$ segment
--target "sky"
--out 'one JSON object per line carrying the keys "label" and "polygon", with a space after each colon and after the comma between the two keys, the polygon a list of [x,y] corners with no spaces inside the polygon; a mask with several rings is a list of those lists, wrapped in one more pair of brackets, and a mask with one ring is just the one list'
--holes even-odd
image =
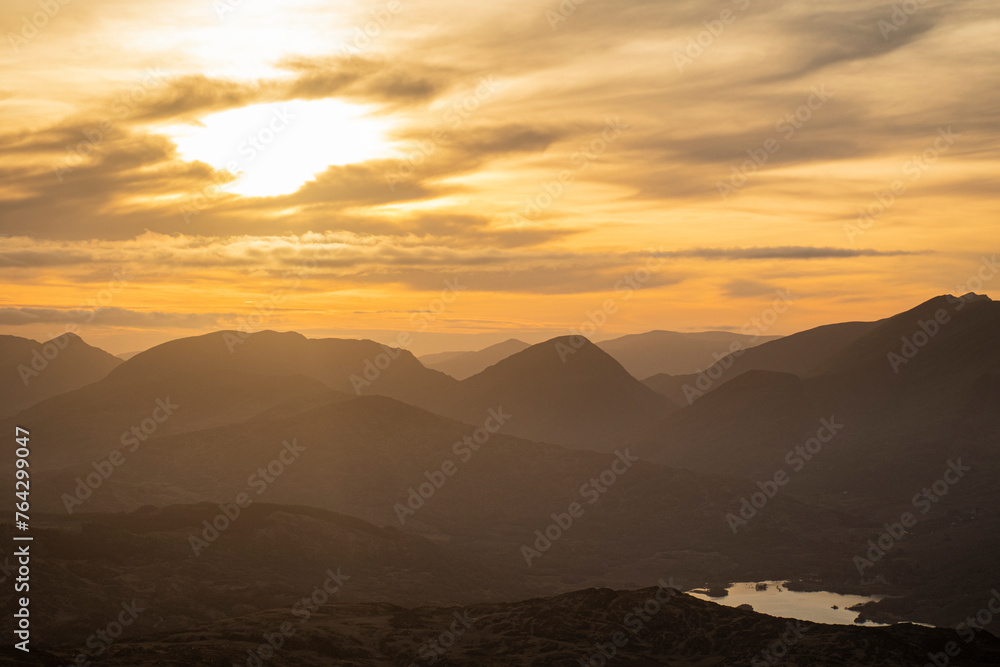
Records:
{"label": "sky", "polygon": [[786,334],[826,323],[883,318],[944,293],[997,293],[1000,207],[1000,5],[995,0],[878,2],[578,0],[459,3],[430,0],[355,1],[162,0],[4,0],[0,16],[0,333],[46,340],[69,330],[116,354],[218,329],[295,330],[310,336],[370,337],[394,345],[405,331],[415,353],[477,348],[515,336],[531,342],[582,330],[595,341],[649,330],[740,330],[781,302],[791,304],[760,333]]}

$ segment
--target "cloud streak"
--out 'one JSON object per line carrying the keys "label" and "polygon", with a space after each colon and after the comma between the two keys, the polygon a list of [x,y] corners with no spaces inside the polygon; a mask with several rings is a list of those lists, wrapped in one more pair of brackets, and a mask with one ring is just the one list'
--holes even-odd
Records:
{"label": "cloud streak", "polygon": [[[982,83],[1000,80],[1000,46],[994,36],[1000,5],[986,0],[924,1],[887,35],[878,22],[892,19],[895,3],[867,0],[822,7],[805,0],[584,2],[552,24],[559,2],[530,0],[457,7],[442,0],[406,2],[366,40],[357,37],[374,18],[369,3],[293,0],[280,8],[240,6],[221,22],[205,0],[130,5],[114,0],[69,5],[19,52],[0,52],[5,79],[0,94],[0,272],[6,308],[0,326],[29,327],[61,314],[114,270],[126,266],[135,281],[101,317],[109,326],[172,327],[189,315],[191,327],[209,326],[246,301],[282,285],[303,266],[300,311],[288,315],[290,324],[322,328],[322,320],[361,310],[368,330],[390,330],[392,313],[419,309],[446,276],[464,275],[476,296],[460,299],[448,321],[496,322],[505,318],[549,329],[572,324],[606,291],[650,255],[667,260],[621,318],[632,329],[707,327],[733,320],[702,305],[705,299],[763,299],[770,284],[792,288],[816,300],[788,317],[788,327],[861,316],[844,304],[866,303],[880,317],[947,289],[968,274],[968,248],[996,249],[999,208],[993,185],[1000,162],[1000,88]],[[357,106],[387,129],[377,157],[345,164],[334,159],[292,193],[273,197],[237,196],[216,189],[235,176],[183,157],[170,137],[215,113],[260,104],[331,99]],[[866,231],[862,247],[845,243],[843,229],[899,179],[910,185]],[[778,143],[735,194],[721,200],[716,187],[771,141]],[[958,141],[938,160],[924,158],[940,127],[953,128]],[[14,2],[0,8],[0,22],[14,26],[26,9]],[[834,92],[829,102],[801,114],[817,86]],[[627,127],[614,142],[602,141],[601,130],[612,117]],[[674,323],[684,308],[706,319]],[[524,209],[532,211],[528,225],[509,224]],[[359,310],[357,298],[378,302]],[[818,322],[795,322],[809,312]],[[679,69],[677,53],[692,59]],[[725,9],[734,20],[717,24]]]}

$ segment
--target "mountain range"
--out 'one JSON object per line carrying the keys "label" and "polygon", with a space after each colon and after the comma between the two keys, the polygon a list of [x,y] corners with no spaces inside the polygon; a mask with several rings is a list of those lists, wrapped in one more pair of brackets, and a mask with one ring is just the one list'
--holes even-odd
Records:
{"label": "mountain range", "polygon": [[[156,599],[155,623],[108,655],[116,660],[153,655],[185,637],[204,636],[207,654],[239,639],[233,628],[265,625],[329,567],[356,573],[325,615],[401,619],[368,623],[356,660],[395,660],[406,651],[376,639],[400,622],[427,632],[450,605],[479,605],[492,624],[468,648],[489,653],[503,626],[516,635],[556,608],[583,615],[588,604],[617,608],[667,576],[682,590],[737,581],[790,580],[796,587],[887,596],[864,607],[866,618],[953,626],[977,611],[999,580],[1000,514],[994,502],[1000,465],[1000,303],[977,295],[941,296],[883,320],[834,324],[742,347],[740,338],[708,336],[701,342],[726,343],[730,355],[694,350],[691,337],[659,332],[598,344],[574,335],[531,345],[512,340],[479,354],[417,359],[408,351],[362,340],[310,339],[295,333],[225,331],[167,342],[121,361],[72,336],[42,344],[13,337],[0,338],[0,361],[14,370],[50,344],[61,351],[26,384],[9,381],[1,427],[31,429],[32,508],[46,555],[39,563],[39,618],[70,633],[44,639],[57,653],[65,637],[86,635],[119,599]],[[635,665],[676,649],[700,660],[732,643],[731,660],[757,654],[768,618],[685,598],[683,628],[702,615],[713,640],[697,647],[665,627],[628,650]],[[820,665],[821,647],[868,646],[888,664],[903,664],[939,640],[915,626],[894,626],[880,635],[870,629],[824,630],[802,659]],[[701,371],[639,378],[629,355],[660,346],[649,362],[662,369],[688,355]],[[280,659],[308,664],[313,643],[346,646],[341,625],[323,631]],[[568,629],[551,664],[584,639]],[[208,540],[220,512],[232,525]],[[993,644],[975,644],[988,660]],[[476,660],[474,653],[456,653],[453,660]]]}

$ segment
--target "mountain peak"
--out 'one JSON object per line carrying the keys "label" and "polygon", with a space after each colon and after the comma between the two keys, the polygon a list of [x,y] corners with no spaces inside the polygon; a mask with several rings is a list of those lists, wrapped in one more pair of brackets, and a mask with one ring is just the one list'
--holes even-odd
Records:
{"label": "mountain peak", "polygon": [[4,403],[0,408],[0,416],[8,416],[43,400],[84,386],[101,379],[123,362],[119,359],[99,348],[89,345],[75,333],[67,332],[43,343],[33,340],[10,336],[3,337],[0,343],[0,395],[5,397]]}
{"label": "mountain peak", "polygon": [[994,302],[988,295],[972,292],[968,292],[960,296],[956,296],[950,293],[939,295],[932,298],[900,314],[901,316],[907,312],[918,312],[922,310],[934,308],[952,308],[960,303],[985,302]]}
{"label": "mountain peak", "polygon": [[63,343],[75,345],[85,345],[91,348],[78,334],[71,332],[66,332],[62,334],[44,342],[43,345],[50,343],[55,343],[61,345]]}
{"label": "mountain peak", "polygon": [[487,409],[501,406],[513,416],[509,424],[504,424],[504,432],[536,440],[609,451],[646,430],[670,409],[669,402],[632,377],[616,360],[585,337],[577,335],[564,335],[533,345],[502,360],[479,373],[460,382],[453,399],[437,409],[441,413],[472,424],[481,421]]}
{"label": "mountain peak", "polygon": [[962,301],[968,302],[977,301],[984,301],[991,302],[993,301],[988,295],[984,294],[980,294],[973,292],[969,292],[957,298]]}
{"label": "mountain peak", "polygon": [[594,361],[623,370],[618,362],[606,352],[582,335],[562,335],[531,346],[501,361],[492,368],[517,364],[533,374],[562,365],[571,366],[583,361]]}

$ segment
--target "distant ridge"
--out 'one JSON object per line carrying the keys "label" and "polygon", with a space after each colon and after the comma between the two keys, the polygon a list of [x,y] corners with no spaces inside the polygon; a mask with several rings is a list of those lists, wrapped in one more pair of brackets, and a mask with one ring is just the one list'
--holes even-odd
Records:
{"label": "distant ridge", "polygon": [[104,377],[123,361],[98,348],[88,345],[75,333],[66,333],[43,343],[14,336],[0,335],[0,417],[10,416],[47,398],[87,385]]}
{"label": "distant ridge", "polygon": [[296,332],[263,331],[251,334],[233,331],[221,331],[199,336],[175,340],[157,346],[138,354],[120,366],[110,378],[117,380],[189,370],[229,369],[267,375],[304,375],[318,380],[334,390],[357,395],[381,394],[412,402],[431,393],[446,391],[456,382],[442,373],[425,368],[409,351],[383,345],[370,340],[342,339],[309,339]]}
{"label": "distant ridge", "polygon": [[447,352],[424,356],[419,358],[422,363],[429,368],[445,373],[459,380],[465,379],[483,371],[488,367],[508,357],[529,347],[528,343],[515,339],[509,339],[478,351],[464,352]]}
{"label": "distant ridge", "polygon": [[742,349],[749,348],[780,338],[776,336],[751,335],[733,332],[713,331],[690,333],[657,330],[644,333],[628,335],[598,343],[599,347],[619,361],[628,372],[638,379],[643,379],[662,373],[673,375],[689,374],[707,368],[729,352],[735,344]]}
{"label": "distant ridge", "polygon": [[847,322],[821,326],[762,343],[752,348],[746,348],[725,356],[695,373],[681,374],[662,373],[643,379],[647,385],[682,405],[686,405],[705,393],[716,389],[724,383],[746,372],[757,370],[794,374],[804,378],[818,365],[840,350],[877,327],[880,322]]}

